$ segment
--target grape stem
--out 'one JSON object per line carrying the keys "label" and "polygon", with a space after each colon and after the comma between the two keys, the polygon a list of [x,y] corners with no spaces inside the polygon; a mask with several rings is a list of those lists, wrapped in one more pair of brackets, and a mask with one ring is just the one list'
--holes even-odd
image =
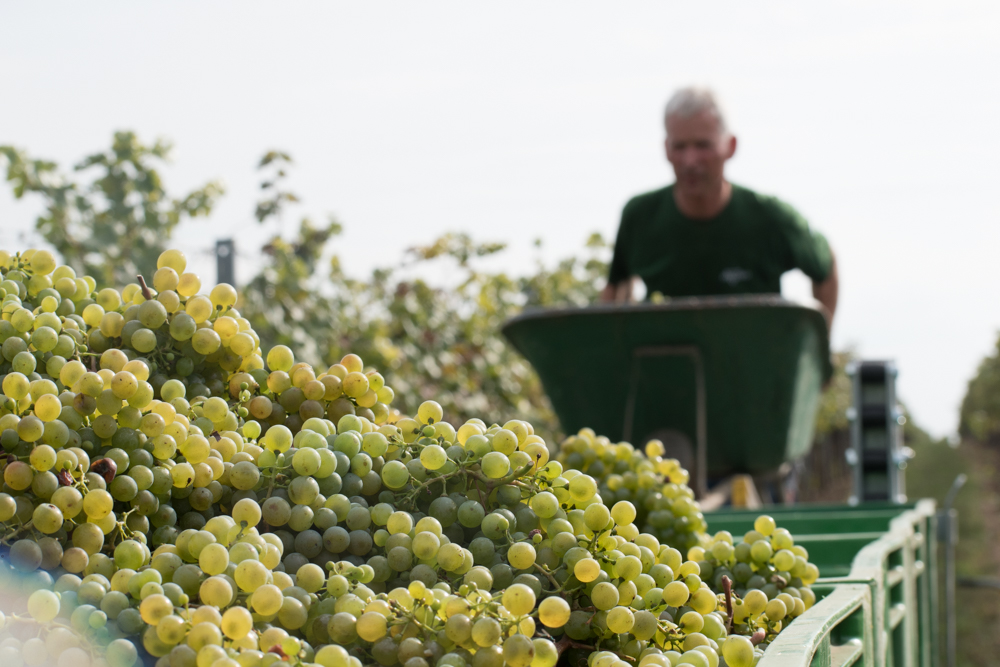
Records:
{"label": "grape stem", "polygon": [[466,471],[464,468],[457,469],[457,470],[430,478],[412,489],[404,498],[412,507],[416,498],[422,490],[437,482],[443,482],[448,479]]}
{"label": "grape stem", "polygon": [[596,648],[594,646],[570,639],[568,636],[564,635],[556,644],[557,652],[561,656],[564,651],[570,648],[586,649],[592,651]]}
{"label": "grape stem", "polygon": [[13,539],[17,537],[21,534],[29,530],[33,527],[32,521],[28,521],[28,522],[22,525],[14,531],[10,533],[6,534],[0,539],[0,543],[7,545],[8,541]]}
{"label": "grape stem", "polygon": [[732,583],[728,576],[723,575],[722,580],[725,596],[725,601],[727,613],[727,632],[732,633],[733,617],[732,588]]}
{"label": "grape stem", "polygon": [[147,300],[152,300],[153,297],[142,275],[138,275],[137,279],[140,285],[143,297]]}
{"label": "grape stem", "polygon": [[548,580],[553,584],[554,590],[558,590],[561,588],[559,584],[552,575],[547,568],[543,568],[540,564],[534,562],[534,568],[538,571],[545,575]]}

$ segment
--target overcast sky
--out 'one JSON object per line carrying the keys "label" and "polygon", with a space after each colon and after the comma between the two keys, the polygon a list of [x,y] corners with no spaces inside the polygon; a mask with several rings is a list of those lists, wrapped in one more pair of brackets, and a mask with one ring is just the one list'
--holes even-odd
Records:
{"label": "overcast sky", "polygon": [[[252,222],[259,155],[271,147],[289,150],[298,164],[291,185],[304,198],[303,213],[336,215],[347,227],[339,246],[350,271],[360,274],[447,230],[511,243],[510,268],[527,268],[536,256],[530,242],[540,237],[549,258],[574,253],[592,230],[613,237],[621,207],[629,197],[672,180],[662,154],[661,108],[675,87],[693,82],[711,84],[722,94],[741,144],[728,172],[732,180],[789,201],[829,238],[840,258],[841,305],[834,331],[835,348],[854,347],[865,357],[896,358],[901,369],[900,390],[919,422],[940,436],[955,431],[959,403],[980,359],[992,350],[1000,324],[998,163],[1000,5],[994,2],[582,2],[281,3],[233,2],[114,3],[4,3],[0,8],[0,139],[66,165],[108,144],[115,129],[134,129],[144,138],[169,137],[177,146],[166,184],[173,193],[221,178],[229,191],[209,222],[188,223],[175,238],[209,280],[215,278],[208,254],[216,238],[237,237],[240,278],[252,276],[255,253],[269,232]],[[0,247],[22,246],[38,205],[14,201],[7,186],[0,189]],[[785,280],[787,295],[808,294],[802,275]]]}

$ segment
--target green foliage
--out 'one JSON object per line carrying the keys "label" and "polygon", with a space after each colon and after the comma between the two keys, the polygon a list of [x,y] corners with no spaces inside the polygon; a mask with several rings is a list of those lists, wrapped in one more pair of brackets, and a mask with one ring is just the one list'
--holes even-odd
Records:
{"label": "green foliage", "polygon": [[[282,343],[298,351],[304,360],[316,365],[333,364],[349,351],[360,355],[373,366],[391,372],[402,412],[413,412],[421,400],[433,398],[444,407],[447,419],[462,421],[478,414],[493,414],[499,419],[519,415],[547,434],[558,432],[558,424],[533,369],[498,335],[501,324],[527,307],[588,304],[595,301],[606,270],[607,243],[596,234],[587,241],[585,258],[569,257],[551,266],[539,261],[532,275],[517,277],[482,267],[483,262],[509,252],[502,243],[481,243],[464,234],[446,234],[428,245],[410,249],[401,262],[373,269],[366,279],[353,279],[343,272],[337,250],[328,248],[342,231],[335,219],[319,226],[307,218],[301,220],[293,240],[275,236],[264,248],[268,261],[261,272],[245,287],[240,308],[261,337],[263,348]],[[269,170],[261,187],[266,197],[256,206],[256,217],[261,223],[283,215],[286,205],[299,199],[282,186],[291,160],[287,154],[271,151],[262,160],[259,168]],[[433,273],[447,275],[451,286],[432,285],[424,276]]]}
{"label": "green foliage", "polygon": [[168,160],[171,148],[170,143],[160,140],[146,146],[131,132],[116,132],[109,151],[89,155],[75,166],[71,175],[63,174],[55,162],[31,158],[23,151],[10,146],[0,146],[0,153],[7,161],[6,180],[11,183],[14,196],[19,199],[28,194],[39,195],[46,208],[36,221],[36,229],[77,272],[92,275],[104,285],[131,283],[139,272],[150,276],[156,268],[156,259],[167,246],[171,233],[183,219],[208,215],[223,190],[220,184],[211,182],[179,198],[168,198],[157,167]]}
{"label": "green foliage", "polygon": [[993,441],[1000,437],[1000,340],[998,340],[993,353],[982,360],[976,374],[968,383],[968,388],[960,409],[960,435],[974,438],[981,442]]}
{"label": "green foliage", "polygon": [[817,438],[848,428],[847,410],[852,405],[852,382],[846,371],[846,365],[856,356],[850,351],[832,354],[833,368],[833,376],[823,392],[817,413],[815,433]]}

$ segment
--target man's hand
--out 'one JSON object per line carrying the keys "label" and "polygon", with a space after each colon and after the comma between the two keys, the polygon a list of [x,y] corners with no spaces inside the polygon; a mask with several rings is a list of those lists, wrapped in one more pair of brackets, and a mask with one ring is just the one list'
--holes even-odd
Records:
{"label": "man's hand", "polygon": [[837,306],[839,289],[839,279],[836,258],[831,251],[831,269],[827,278],[821,283],[813,282],[813,288],[812,290],[814,298],[824,306],[824,313],[827,319],[828,331],[832,330],[832,325]]}
{"label": "man's hand", "polygon": [[631,278],[615,284],[609,284],[601,291],[599,299],[601,303],[627,303],[632,301],[633,285],[635,279]]}

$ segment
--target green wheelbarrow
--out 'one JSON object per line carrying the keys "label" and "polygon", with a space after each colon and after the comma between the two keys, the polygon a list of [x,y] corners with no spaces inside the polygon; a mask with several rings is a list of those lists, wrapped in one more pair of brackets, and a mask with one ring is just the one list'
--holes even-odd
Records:
{"label": "green wheelbarrow", "polygon": [[612,439],[642,443],[654,437],[663,441],[669,454],[691,467],[696,492],[703,497],[710,477],[716,479],[733,474],[770,472],[810,451],[813,437],[815,416],[823,383],[832,375],[826,321],[820,310],[772,295],[681,298],[658,304],[649,303],[528,311],[504,324],[502,333],[535,367],[564,430],[570,434],[586,426]]}

